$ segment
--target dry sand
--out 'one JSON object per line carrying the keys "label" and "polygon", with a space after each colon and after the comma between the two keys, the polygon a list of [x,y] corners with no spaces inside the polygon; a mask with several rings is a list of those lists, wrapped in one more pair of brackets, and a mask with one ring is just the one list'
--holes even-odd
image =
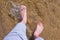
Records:
{"label": "dry sand", "polygon": [[[28,10],[27,14],[28,16],[28,20],[27,27],[28,25],[27,29],[27,33],[28,37],[30,37],[32,33],[30,32],[33,32],[35,30],[36,26],[36,24],[40,21],[42,21],[44,25],[44,29],[41,35],[45,40],[60,40],[60,0],[11,0],[17,4],[23,4],[27,6],[27,12]],[[11,5],[9,1],[10,0],[0,0],[0,40],[2,40],[4,36],[8,34],[11,30],[11,28],[12,30],[17,23],[18,23],[18,19],[14,17],[11,17],[10,13]]]}

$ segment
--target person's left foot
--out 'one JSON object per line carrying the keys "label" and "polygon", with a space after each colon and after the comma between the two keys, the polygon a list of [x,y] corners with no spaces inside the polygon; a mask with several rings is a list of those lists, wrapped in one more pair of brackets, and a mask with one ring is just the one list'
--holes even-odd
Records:
{"label": "person's left foot", "polygon": [[22,17],[22,21],[20,22],[23,22],[25,25],[27,22],[27,11],[26,6],[22,5],[20,7],[20,13]]}
{"label": "person's left foot", "polygon": [[36,37],[40,37],[38,36],[42,33],[43,29],[44,28],[42,23],[41,22],[37,24],[37,27],[34,33],[35,38]]}

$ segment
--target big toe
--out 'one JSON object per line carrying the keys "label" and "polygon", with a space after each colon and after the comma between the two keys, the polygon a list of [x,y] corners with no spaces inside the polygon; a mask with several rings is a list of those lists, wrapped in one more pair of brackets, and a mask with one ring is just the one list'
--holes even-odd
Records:
{"label": "big toe", "polygon": [[20,10],[26,9],[26,6],[25,5],[21,5],[20,8]]}

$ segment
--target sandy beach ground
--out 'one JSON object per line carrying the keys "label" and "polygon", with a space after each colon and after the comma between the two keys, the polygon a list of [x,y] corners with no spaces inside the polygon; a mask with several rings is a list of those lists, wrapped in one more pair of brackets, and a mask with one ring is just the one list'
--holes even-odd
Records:
{"label": "sandy beach ground", "polygon": [[[23,4],[27,6],[27,13],[28,17],[27,28],[27,34],[28,38],[30,38],[32,34],[32,33],[35,29],[36,28],[36,24],[40,21],[43,22],[44,26],[44,29],[41,35],[39,36],[41,36],[46,40],[60,40],[60,0],[12,0],[15,4],[19,4],[19,5]],[[0,0],[0,40],[3,40],[4,36],[8,34],[14,27],[18,22],[18,19],[15,17],[11,17],[10,12],[11,7],[11,3],[8,1],[12,1],[10,0]]]}

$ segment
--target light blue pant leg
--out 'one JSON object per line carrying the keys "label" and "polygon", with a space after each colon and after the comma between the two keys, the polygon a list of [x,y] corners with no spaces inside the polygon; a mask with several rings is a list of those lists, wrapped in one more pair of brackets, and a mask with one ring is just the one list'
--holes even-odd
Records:
{"label": "light blue pant leg", "polygon": [[4,40],[28,40],[26,34],[26,25],[24,23],[20,22],[21,23],[18,23],[12,31],[6,36],[5,36]]}
{"label": "light blue pant leg", "polygon": [[45,40],[41,37],[39,37],[34,40]]}
{"label": "light blue pant leg", "polygon": [[[4,40],[28,40],[26,34],[26,25],[24,23],[20,22],[21,23],[18,23],[12,31],[6,36],[5,36]],[[45,40],[43,38],[39,37],[39,38],[34,39],[36,40]]]}

